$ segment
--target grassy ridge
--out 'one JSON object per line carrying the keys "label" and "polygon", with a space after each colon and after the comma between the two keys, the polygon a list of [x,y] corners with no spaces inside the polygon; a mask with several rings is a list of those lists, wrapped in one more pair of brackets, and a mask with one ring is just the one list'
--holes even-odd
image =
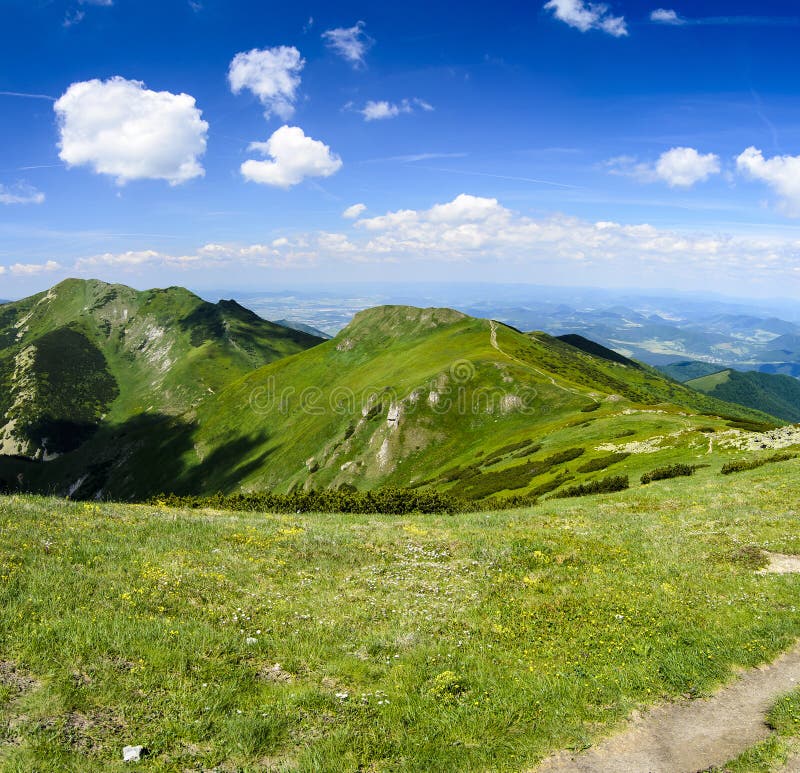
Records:
{"label": "grassy ridge", "polygon": [[784,503],[800,499],[800,462],[795,460],[724,478],[709,470],[598,499],[549,501],[535,509],[450,516],[265,515],[166,510],[150,506],[98,505],[24,497],[0,498],[0,765],[5,770],[122,771],[121,746],[142,743],[151,751],[147,770],[222,769],[452,771],[525,769],[556,748],[580,748],[639,706],[682,694],[702,695],[730,677],[733,669],[767,661],[800,635],[797,576],[759,576],[742,557],[750,546],[788,553],[800,553],[795,516]]}

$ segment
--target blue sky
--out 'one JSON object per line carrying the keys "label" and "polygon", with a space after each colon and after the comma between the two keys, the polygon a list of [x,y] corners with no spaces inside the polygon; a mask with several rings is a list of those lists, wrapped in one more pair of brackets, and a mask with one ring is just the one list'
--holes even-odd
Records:
{"label": "blue sky", "polygon": [[92,276],[142,287],[179,283],[196,289],[264,289],[348,281],[505,281],[578,285],[712,289],[733,294],[788,295],[800,289],[800,112],[796,42],[800,26],[789,2],[608,2],[606,6],[575,0],[449,4],[277,3],[235,0],[0,0],[0,297],[14,297],[46,287],[67,276]]}

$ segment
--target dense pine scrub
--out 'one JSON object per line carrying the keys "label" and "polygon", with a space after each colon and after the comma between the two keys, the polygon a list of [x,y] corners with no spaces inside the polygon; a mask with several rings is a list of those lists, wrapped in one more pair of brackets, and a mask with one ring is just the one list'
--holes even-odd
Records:
{"label": "dense pine scrub", "polygon": [[768,464],[777,463],[791,460],[796,458],[798,454],[789,452],[781,452],[770,456],[753,459],[736,460],[723,465],[721,472],[723,475],[727,475],[738,472],[756,469]]}
{"label": "dense pine scrub", "polygon": [[384,488],[363,492],[345,488],[314,491],[295,491],[288,494],[268,493],[256,493],[220,494],[208,496],[167,494],[154,497],[149,503],[160,506],[193,509],[204,508],[237,511],[256,511],[282,513],[324,512],[393,514],[398,515],[418,513],[426,514],[463,512],[468,509],[467,503],[453,496],[436,491],[393,488]]}
{"label": "dense pine scrub", "polygon": [[683,476],[692,476],[697,469],[697,465],[681,464],[680,463],[654,469],[642,475],[640,480],[643,485],[653,482]]}
{"label": "dense pine scrub", "polygon": [[610,493],[622,491],[629,488],[629,478],[625,475],[619,476],[609,476],[598,480],[592,481],[563,489],[555,494],[553,498],[563,498],[580,497],[598,494]]}

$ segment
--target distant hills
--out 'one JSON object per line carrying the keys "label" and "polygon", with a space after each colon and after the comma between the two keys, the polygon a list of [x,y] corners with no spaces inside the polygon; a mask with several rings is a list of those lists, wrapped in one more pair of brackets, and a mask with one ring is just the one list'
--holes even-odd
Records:
{"label": "distant hills", "polygon": [[286,319],[283,319],[274,321],[275,324],[294,330],[301,331],[325,340],[332,339],[331,335],[312,326],[298,321]]}
{"label": "distant hills", "polygon": [[706,432],[737,426],[774,426],[770,417],[699,392],[580,336],[562,340],[543,333],[527,333],[450,309],[383,306],[361,312],[334,338],[328,341],[263,320],[232,301],[209,304],[180,287],[142,292],[94,281],[68,280],[49,291],[0,308],[0,372],[2,376],[0,484],[11,489],[50,491],[82,498],[138,499],[161,492],[200,493],[350,486],[361,489],[387,485],[437,488],[475,499],[544,495],[570,483],[592,481],[608,471],[638,475],[660,460],[707,453]]}
{"label": "distant hills", "polygon": [[681,361],[663,366],[659,366],[658,370],[691,388],[713,396],[719,399],[735,403],[768,413],[789,422],[800,422],[800,380],[786,375],[730,369],[721,369],[709,363],[693,361]]}
{"label": "distant hills", "polygon": [[250,294],[242,296],[244,304],[268,318],[300,320],[326,331],[340,331],[358,310],[387,303],[453,307],[473,317],[496,319],[521,330],[543,330],[553,335],[577,334],[639,361],[660,367],[682,359],[710,362],[716,369],[732,368],[800,376],[800,316],[795,305],[788,302],[742,301],[708,297],[671,295],[666,298],[634,291],[609,291],[574,288],[535,287],[522,285],[485,287],[453,283],[448,285],[430,286],[396,284],[389,291],[385,286],[367,285],[351,287],[346,294],[335,295],[330,289],[290,293]]}
{"label": "distant hills", "polygon": [[720,399],[757,409],[793,423],[800,422],[800,381],[789,376],[768,374],[751,371],[745,373],[729,369],[687,381],[685,385]]}

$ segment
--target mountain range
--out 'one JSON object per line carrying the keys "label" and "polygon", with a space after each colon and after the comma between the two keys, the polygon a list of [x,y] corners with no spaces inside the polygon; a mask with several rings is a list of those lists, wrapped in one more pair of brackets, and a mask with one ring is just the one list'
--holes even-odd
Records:
{"label": "mountain range", "polygon": [[590,482],[608,471],[638,475],[660,462],[724,453],[724,444],[709,444],[708,433],[770,428],[779,422],[766,414],[721,401],[577,334],[559,338],[446,309],[389,305],[362,311],[330,341],[266,321],[231,300],[211,305],[181,287],[142,292],[96,281],[67,280],[49,291],[0,308],[0,427],[0,477],[6,488],[56,492],[82,498],[140,499],[160,492],[201,493],[335,487],[369,488],[386,485],[437,488],[475,500],[551,494],[571,482]]}

